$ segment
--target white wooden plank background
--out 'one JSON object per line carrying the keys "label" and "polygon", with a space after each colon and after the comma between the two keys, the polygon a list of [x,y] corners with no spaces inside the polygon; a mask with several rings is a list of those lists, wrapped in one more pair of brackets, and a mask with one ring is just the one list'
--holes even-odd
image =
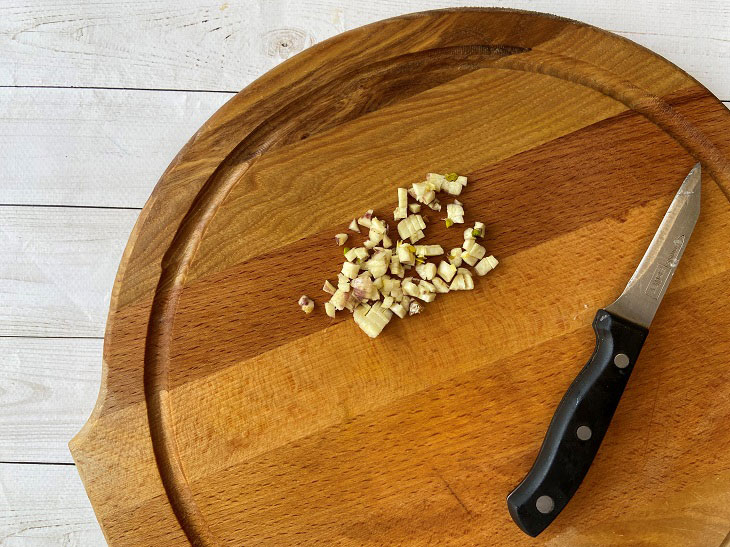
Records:
{"label": "white wooden plank background", "polygon": [[[235,92],[284,59],[314,43],[348,29],[401,13],[460,5],[452,0],[316,0],[180,1],[0,0],[0,545],[101,545],[105,544],[68,452],[67,441],[82,425],[94,405],[100,377],[101,341],[111,285],[121,253],[137,214],[166,165],[202,122]],[[723,100],[730,101],[730,3],[725,0],[613,0],[515,0],[511,2],[468,2],[473,5],[492,5],[544,11],[584,21],[621,34],[656,51],[692,74]]]}

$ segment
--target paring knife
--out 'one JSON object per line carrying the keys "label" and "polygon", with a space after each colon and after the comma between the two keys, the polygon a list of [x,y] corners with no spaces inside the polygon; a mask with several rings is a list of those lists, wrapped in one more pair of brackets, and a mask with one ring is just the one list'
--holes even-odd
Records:
{"label": "paring knife", "polygon": [[586,474],[601,444],[647,335],[649,326],[686,247],[700,212],[701,180],[701,167],[698,162],[688,174],[672,202],[638,267],[619,298],[604,309],[599,309],[593,321],[596,343],[593,355],[569,387],[557,408],[535,462],[524,479],[507,498],[509,512],[515,522],[525,533],[535,537],[553,521],[574,495]]}

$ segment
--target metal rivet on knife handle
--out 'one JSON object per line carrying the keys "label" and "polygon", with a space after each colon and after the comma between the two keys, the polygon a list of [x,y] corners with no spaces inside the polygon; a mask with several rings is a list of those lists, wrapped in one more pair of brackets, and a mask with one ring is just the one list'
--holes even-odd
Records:
{"label": "metal rivet on knife handle", "polygon": [[546,514],[550,513],[554,508],[554,501],[550,496],[544,495],[537,498],[536,502],[536,506],[537,510],[541,513]]}
{"label": "metal rivet on knife handle", "polygon": [[592,435],[592,430],[587,426],[583,425],[583,426],[578,427],[576,431],[576,435],[580,441],[586,441],[590,439]]}
{"label": "metal rivet on knife handle", "polygon": [[627,355],[623,353],[618,353],[614,358],[614,363],[617,367],[621,369],[625,368],[629,365],[630,361],[628,356]]}

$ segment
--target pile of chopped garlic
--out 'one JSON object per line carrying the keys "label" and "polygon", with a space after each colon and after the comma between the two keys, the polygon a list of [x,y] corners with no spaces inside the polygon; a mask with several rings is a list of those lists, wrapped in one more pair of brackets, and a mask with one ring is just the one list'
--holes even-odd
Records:
{"label": "pile of chopped garlic", "polygon": [[[436,211],[441,211],[441,205],[436,196],[440,192],[457,197],[467,184],[467,178],[453,173],[445,175],[429,173],[425,181],[412,184],[411,188],[398,188],[398,204],[393,213],[399,238],[394,247],[389,235],[389,224],[375,216],[372,209],[349,224],[349,230],[361,234],[361,227],[367,229],[366,239],[360,247],[344,248],[345,261],[339,274],[336,285],[326,280],[322,289],[332,297],[324,306],[327,315],[334,318],[337,311],[349,310],[358,326],[372,338],[377,337],[395,314],[400,318],[420,313],[423,304],[434,301],[437,295],[457,290],[470,290],[474,288],[472,272],[461,264],[471,266],[478,275],[483,276],[496,267],[498,261],[476,240],[483,240],[486,224],[479,222],[465,230],[463,247],[451,249],[447,255],[441,245],[414,245],[425,237],[426,222],[419,213],[423,204]],[[447,205],[446,227],[464,223],[464,208],[462,203],[455,199]],[[307,314],[313,310],[313,301],[303,295],[298,303]],[[340,233],[335,236],[336,243],[342,247],[348,239],[348,234]],[[411,268],[415,270],[417,277],[405,275]],[[437,264],[427,259],[444,256]],[[408,203],[410,196],[416,203]]]}

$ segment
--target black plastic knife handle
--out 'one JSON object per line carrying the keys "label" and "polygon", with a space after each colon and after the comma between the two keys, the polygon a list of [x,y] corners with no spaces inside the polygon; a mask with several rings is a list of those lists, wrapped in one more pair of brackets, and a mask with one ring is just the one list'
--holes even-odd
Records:
{"label": "black plastic knife handle", "polygon": [[526,533],[534,537],[543,531],[558,515],[576,492],[598,451],[648,333],[648,329],[638,326],[600,308],[592,323],[596,336],[596,345],[593,355],[569,387],[555,412],[536,460],[526,477],[507,498],[509,512],[516,524]]}

